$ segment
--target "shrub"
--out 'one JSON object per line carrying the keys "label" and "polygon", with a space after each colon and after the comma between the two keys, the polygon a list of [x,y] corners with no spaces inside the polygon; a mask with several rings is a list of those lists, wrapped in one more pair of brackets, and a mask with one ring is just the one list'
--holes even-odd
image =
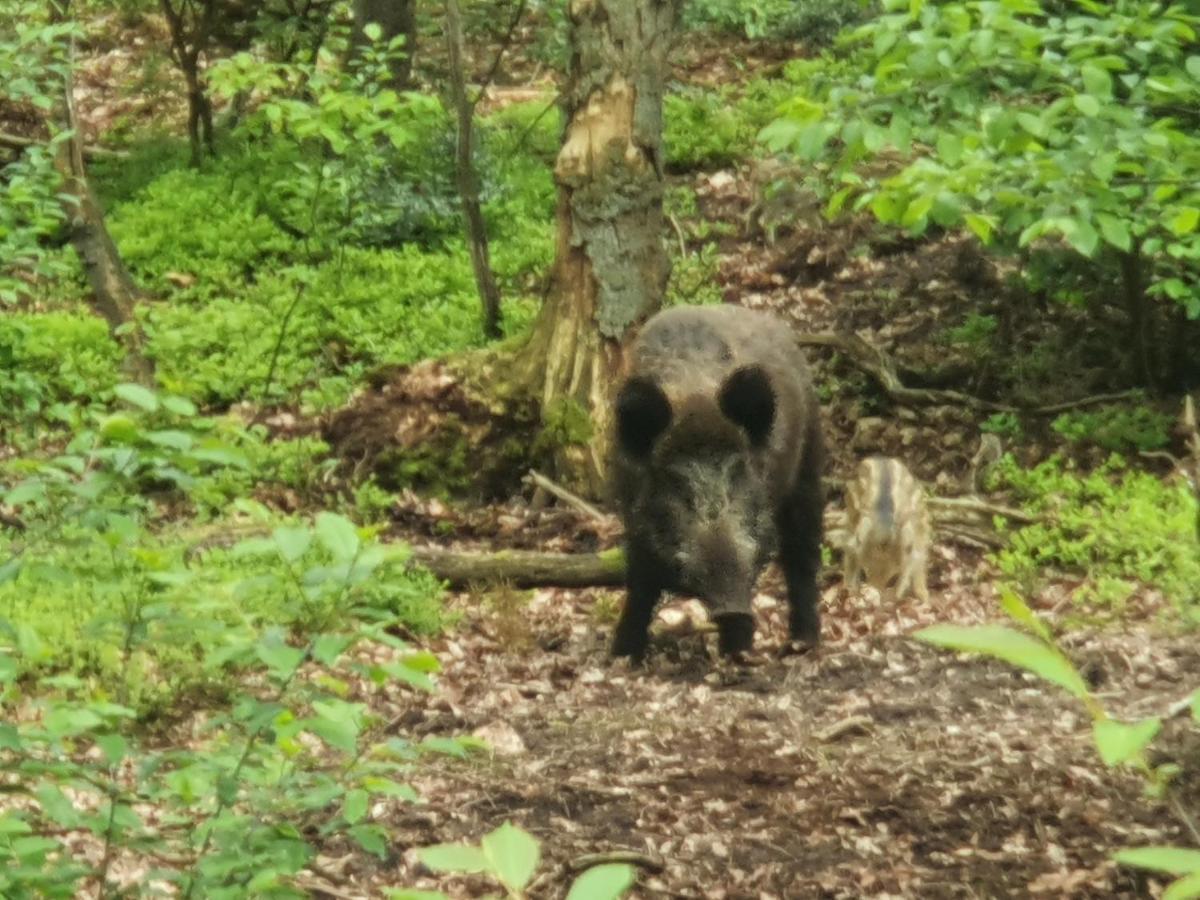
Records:
{"label": "shrub", "polygon": [[1067,16],[1054,7],[1033,3],[997,4],[978,0],[938,3],[885,0],[884,13],[855,30],[847,41],[849,55],[841,61],[805,63],[811,75],[781,118],[761,133],[771,149],[791,152],[824,171],[830,216],[847,209],[869,209],[879,221],[920,234],[932,229],[963,227],[1005,253],[1067,246],[1088,264],[1088,301],[1119,306],[1131,318],[1139,367],[1151,377],[1176,374],[1151,372],[1160,297],[1193,319],[1200,317],[1200,295],[1194,288],[1200,251],[1200,147],[1194,101],[1200,97],[1200,70],[1194,44],[1200,18],[1188,5],[1142,0],[1119,4],[1081,3]]}
{"label": "shrub", "polygon": [[1052,424],[1053,430],[1071,442],[1092,444],[1112,452],[1145,451],[1161,449],[1169,444],[1172,424],[1172,418],[1142,404],[1134,407],[1112,406],[1066,412],[1056,418]]}
{"label": "shrub", "polygon": [[1197,553],[1195,527],[1197,513],[1195,497],[1185,483],[1164,483],[1150,474],[1129,470],[1123,460],[1115,455],[1100,469],[1086,474],[1076,472],[1070,463],[1054,457],[1032,468],[1020,467],[1009,454],[995,470],[1000,483],[1010,488],[1019,502],[1041,521],[1011,530],[1007,547],[994,557],[1004,576],[1024,588],[1032,588],[1046,567],[1055,567],[1082,574],[1086,578],[1080,597],[1121,600],[1129,594],[1117,582],[1134,582],[1158,589],[1175,603],[1186,620],[1200,625],[1200,557]]}

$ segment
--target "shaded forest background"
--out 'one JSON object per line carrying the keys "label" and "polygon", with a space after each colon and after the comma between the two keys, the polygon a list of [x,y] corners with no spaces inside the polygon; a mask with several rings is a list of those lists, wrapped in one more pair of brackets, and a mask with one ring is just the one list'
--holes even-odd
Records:
{"label": "shaded forest background", "polygon": [[[581,314],[571,357],[545,327],[574,301],[562,278],[568,118],[593,96],[579,34],[597,3],[530,0],[436,4],[327,0],[99,0],[62,5],[0,0],[0,701],[0,894],[101,897],[160,888],[186,896],[415,896],[408,884],[474,897],[499,883],[513,896],[560,896],[584,872],[580,897],[618,896],[636,876],[644,896],[945,896],[975,878],[988,892],[1150,896],[1174,876],[1176,896],[1200,896],[1200,844],[1195,629],[1200,623],[1200,433],[1187,398],[1200,388],[1200,16],[1167,2],[837,3],[822,0],[640,1],[673,14],[671,51],[664,58],[660,165],[642,173],[663,265],[617,334],[657,305],[735,303],[776,313],[809,349],[825,418],[831,495],[824,598],[832,635],[821,655],[732,675],[709,661],[702,610],[676,603],[659,616],[658,661],[643,678],[605,660],[605,642],[620,601],[619,535],[599,486],[615,338],[604,315]],[[866,454],[900,456],[931,491],[938,539],[929,607],[850,597],[837,574],[842,485]],[[935,652],[908,637],[940,622],[968,630],[925,633],[926,640],[1004,660],[1049,681]],[[772,574],[756,600],[770,649],[783,641]],[[1023,772],[1028,733],[1046,737],[1045,791]],[[948,729],[965,715],[960,768],[942,768]],[[492,842],[418,858],[415,847],[483,838]],[[1110,861],[1115,849],[1159,844],[1170,853]],[[619,206],[617,182],[589,196],[594,211]],[[552,375],[589,366],[592,382],[555,387]],[[1065,802],[1088,784],[1096,803]]]}

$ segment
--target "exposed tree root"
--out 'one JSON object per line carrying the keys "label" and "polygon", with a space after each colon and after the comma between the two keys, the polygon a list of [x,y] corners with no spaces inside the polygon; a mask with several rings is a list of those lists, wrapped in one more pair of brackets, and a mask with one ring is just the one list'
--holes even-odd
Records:
{"label": "exposed tree root", "polygon": [[1038,406],[1018,406],[991,401],[955,390],[910,388],[904,385],[899,377],[896,364],[884,351],[857,335],[849,333],[820,332],[796,334],[796,338],[802,345],[832,348],[844,354],[850,362],[873,378],[893,402],[905,405],[955,405],[986,412],[1008,412],[1041,415],[1050,415],[1077,408],[1129,399],[1137,394],[1129,391],[1095,395],[1061,403]]}

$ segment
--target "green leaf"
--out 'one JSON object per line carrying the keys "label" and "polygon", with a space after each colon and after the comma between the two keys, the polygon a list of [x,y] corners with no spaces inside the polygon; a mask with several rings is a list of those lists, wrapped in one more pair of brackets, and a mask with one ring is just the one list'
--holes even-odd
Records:
{"label": "green leaf", "polygon": [[489,861],[491,870],[505,886],[515,893],[519,893],[528,883],[536,869],[540,858],[540,843],[526,831],[506,821],[496,830],[483,837],[481,844],[484,855]]}
{"label": "green leaf", "polygon": [[1181,236],[1188,234],[1194,231],[1200,221],[1200,209],[1193,207],[1183,207],[1167,220],[1167,226],[1174,235]]}
{"label": "green leaf", "polygon": [[369,795],[367,791],[359,789],[355,789],[347,792],[343,799],[342,816],[349,824],[355,824],[362,820],[367,814],[369,802]]}
{"label": "green leaf", "polygon": [[1197,900],[1200,896],[1200,871],[1186,876],[1168,885],[1161,896],[1161,900]]}
{"label": "green leaf", "polygon": [[1113,859],[1122,865],[1155,871],[1178,876],[1187,875],[1200,872],[1200,850],[1161,846],[1126,849],[1113,854]]}
{"label": "green leaf", "polygon": [[17,752],[21,751],[23,746],[19,732],[15,726],[9,723],[0,722],[0,750],[5,750]]}
{"label": "green leaf", "polygon": [[48,783],[40,783],[34,792],[44,814],[52,821],[64,828],[76,828],[82,821],[82,815],[69,798],[55,785]]}
{"label": "green leaf", "polygon": [[1061,653],[1034,638],[1006,627],[993,625],[973,626],[935,625],[916,632],[913,636],[925,642],[957,651],[985,654],[1023,668],[1063,688],[1081,700],[1088,697],[1088,689],[1078,672]]}
{"label": "green leaf", "polygon": [[183,451],[190,450],[194,444],[194,439],[191,434],[178,430],[160,430],[147,432],[145,436],[146,440],[157,446]]}
{"label": "green leaf", "polygon": [[149,412],[155,412],[159,407],[159,401],[155,393],[142,385],[131,383],[122,383],[114,387],[114,394],[119,398],[132,405]]}
{"label": "green leaf", "polygon": [[317,538],[338,561],[349,561],[355,557],[361,544],[354,524],[341,515],[322,511],[316,518],[315,527]]}
{"label": "green leaf", "polygon": [[120,734],[99,735],[95,741],[104,754],[106,761],[111,765],[115,765],[122,761],[128,755],[129,747],[128,741]]}
{"label": "green leaf", "polygon": [[437,891],[428,891],[416,889],[402,889],[389,891],[387,895],[388,900],[450,900],[445,894]]}
{"label": "green leaf", "polygon": [[180,417],[189,418],[197,414],[197,407],[189,400],[183,397],[172,395],[167,395],[160,398],[161,405],[168,411]]}
{"label": "green leaf", "polygon": [[315,716],[305,720],[305,726],[332,746],[347,753],[353,753],[357,748],[358,737],[361,731],[362,705],[338,700],[325,701],[314,701],[312,705]]}
{"label": "green leaf", "polygon": [[1193,55],[1188,57],[1185,63],[1186,71],[1195,79],[1200,81],[1200,56]]}
{"label": "green leaf", "polygon": [[313,533],[309,528],[282,526],[275,529],[272,533],[272,537],[281,557],[287,562],[291,563],[301,558],[307,551],[311,545]]}
{"label": "green leaf", "polygon": [[1111,245],[1123,251],[1129,251],[1132,245],[1132,240],[1130,232],[1124,222],[1110,214],[1100,213],[1097,218],[1101,233],[1106,241]]}
{"label": "green leaf", "polygon": [[1145,749],[1158,733],[1161,727],[1161,721],[1156,718],[1149,718],[1132,725],[1109,719],[1096,720],[1093,727],[1096,745],[1105,764],[1111,767],[1123,764],[1135,758]]}
{"label": "green leaf", "polygon": [[276,677],[288,677],[302,663],[306,655],[304,650],[282,643],[277,637],[269,636],[258,642],[255,647],[255,652],[259,660],[269,668]]}
{"label": "green leaf", "polygon": [[96,729],[104,724],[102,718],[90,709],[61,706],[52,710],[45,715],[43,722],[45,729],[55,737],[74,736]]}
{"label": "green leaf", "polygon": [[1053,643],[1053,638],[1049,629],[1033,612],[1017,594],[1007,587],[1000,587],[1000,604],[1005,613],[1016,622],[1024,627],[1046,643]]}
{"label": "green leaf", "polygon": [[318,636],[313,643],[312,654],[314,660],[324,665],[332,665],[356,639],[350,635],[328,633]]}
{"label": "green leaf", "polygon": [[1112,93],[1112,80],[1110,74],[1104,69],[1091,64],[1084,64],[1081,68],[1081,74],[1084,86],[1089,94],[1108,99]]}
{"label": "green leaf", "polygon": [[566,900],[616,900],[622,896],[634,882],[636,874],[632,866],[624,864],[604,864],[589,869],[573,882]]}
{"label": "green leaf", "polygon": [[993,221],[990,217],[968,212],[964,214],[964,221],[967,226],[983,244],[990,244],[994,227]]}
{"label": "green leaf", "polygon": [[140,427],[135,419],[124,413],[117,413],[105,417],[99,424],[99,434],[107,443],[128,444],[135,442],[140,435]]}
{"label": "green leaf", "polygon": [[961,139],[950,133],[944,132],[937,138],[937,147],[938,155],[947,166],[954,167],[958,166],[962,158],[963,145]]}
{"label": "green leaf", "polygon": [[479,848],[462,844],[441,844],[418,850],[417,855],[421,862],[433,871],[472,874],[485,872],[490,870],[488,859]]}
{"label": "green leaf", "polygon": [[[13,657],[3,652],[0,652],[0,684],[4,684],[13,681],[17,676],[19,669],[17,662]],[[0,579],[0,583],[3,583],[3,579]]]}
{"label": "green leaf", "polygon": [[1099,234],[1089,222],[1079,219],[1067,219],[1062,222],[1062,229],[1064,236],[1073,248],[1082,255],[1089,258],[1094,254],[1100,239]]}
{"label": "green leaf", "polygon": [[1192,703],[1191,705],[1193,720],[1200,724],[1200,690],[1197,690],[1192,696]]}

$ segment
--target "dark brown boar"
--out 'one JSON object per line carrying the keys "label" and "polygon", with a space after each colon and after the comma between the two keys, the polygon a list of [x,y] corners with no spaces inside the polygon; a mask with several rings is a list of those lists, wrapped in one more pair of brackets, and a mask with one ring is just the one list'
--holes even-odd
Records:
{"label": "dark brown boar", "polygon": [[754,630],[751,602],[759,573],[777,553],[788,587],[790,637],[814,644],[820,639],[816,580],[820,561],[823,452],[818,405],[803,354],[786,323],[770,315],[731,306],[667,309],[649,320],[629,350],[627,377],[617,396],[615,441],[611,462],[613,490],[626,535],[627,599],[614,636],[613,655],[643,659],[654,609],[663,590],[693,595],[704,601],[717,625],[721,653],[744,652],[752,647]]}

